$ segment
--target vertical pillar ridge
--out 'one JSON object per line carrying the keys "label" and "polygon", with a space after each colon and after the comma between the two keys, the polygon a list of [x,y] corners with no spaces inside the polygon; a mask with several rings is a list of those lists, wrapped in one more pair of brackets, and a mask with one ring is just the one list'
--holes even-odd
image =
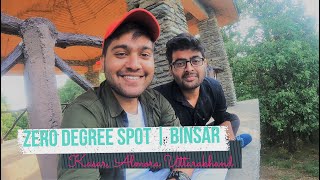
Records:
{"label": "vertical pillar ridge", "polygon": [[[24,45],[23,51],[25,59],[25,64],[24,77],[27,99],[27,106],[30,128],[35,129],[46,129],[59,128],[61,123],[62,115],[60,101],[58,95],[57,86],[54,69],[55,67],[55,55],[54,50],[57,34],[54,25],[48,20],[44,18],[31,18],[24,21],[21,26],[21,33]],[[43,179],[57,179],[57,155],[51,155],[47,154],[45,155],[37,155],[41,174]]]}
{"label": "vertical pillar ridge", "polygon": [[206,8],[209,18],[206,20],[200,21],[198,24],[200,35],[200,39],[204,46],[206,51],[205,54],[207,59],[210,66],[215,66],[223,69],[223,72],[219,74],[217,78],[220,82],[223,88],[228,106],[233,106],[236,102],[236,95],[232,75],[231,69],[228,60],[227,54],[224,45],[223,38],[220,31],[213,9]]}

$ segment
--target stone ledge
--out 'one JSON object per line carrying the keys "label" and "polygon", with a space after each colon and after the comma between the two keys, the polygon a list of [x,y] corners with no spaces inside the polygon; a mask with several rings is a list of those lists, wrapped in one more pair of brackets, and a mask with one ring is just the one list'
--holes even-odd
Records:
{"label": "stone ledge", "polygon": [[252,141],[249,145],[242,149],[242,169],[230,169],[227,175],[226,180],[258,180],[260,177],[260,151],[261,147],[260,136],[260,118],[259,103],[258,99],[249,100],[245,101],[237,102],[236,105],[228,108],[228,112],[237,114],[240,119],[240,127],[237,135],[244,133],[249,133],[252,137]]}
{"label": "stone ledge", "polygon": [[41,179],[41,176],[37,159],[35,155],[26,155],[22,154],[19,150],[17,139],[12,139],[14,140],[4,141],[1,145],[1,179],[10,180],[16,180],[20,179],[27,180],[37,180]]}

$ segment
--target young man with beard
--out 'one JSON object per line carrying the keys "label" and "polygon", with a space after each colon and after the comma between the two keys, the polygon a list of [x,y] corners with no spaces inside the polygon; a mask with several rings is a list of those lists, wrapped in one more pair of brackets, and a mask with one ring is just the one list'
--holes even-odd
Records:
{"label": "young man with beard", "polygon": [[[186,33],[182,33],[169,40],[166,45],[166,56],[170,66],[170,71],[174,79],[172,82],[154,88],[157,90],[168,99],[175,111],[179,119],[182,126],[203,126],[207,125],[218,126],[227,126],[228,128],[227,132],[229,135],[229,140],[236,140],[235,134],[236,134],[240,124],[239,118],[235,114],[231,114],[226,112],[227,107],[225,98],[222,87],[218,81],[214,79],[206,77],[207,61],[205,58],[204,48],[200,41],[191,35]],[[251,142],[251,136],[247,134],[243,134],[236,138],[241,141],[243,147]],[[214,119],[213,123],[208,124],[210,118]],[[240,138],[245,138],[245,142]]]}
{"label": "young man with beard", "polygon": [[[227,132],[229,140],[240,140],[243,147],[251,142],[251,137],[249,134],[245,134],[235,137],[235,135],[239,127],[240,122],[237,116],[226,112],[227,106],[223,90],[219,82],[214,79],[206,77],[207,61],[204,52],[205,50],[200,41],[191,35],[186,33],[182,33],[169,40],[166,45],[166,56],[170,66],[170,71],[174,79],[172,82],[154,88],[157,90],[168,99],[175,111],[179,119],[182,126],[203,126],[207,125],[218,126],[227,126]],[[214,179],[225,179],[227,173],[227,169],[195,169],[192,175],[192,179],[203,180],[214,177]],[[208,124],[210,118],[214,119],[213,123]]]}
{"label": "young man with beard", "polygon": [[[152,89],[147,89],[153,79],[154,71],[154,43],[160,35],[160,28],[158,23],[154,16],[149,12],[143,9],[135,9],[126,13],[124,17],[110,26],[107,30],[104,38],[103,47],[103,51],[101,60],[106,78],[97,89],[88,91],[81,95],[73,102],[68,106],[64,112],[61,128],[99,128],[122,127],[147,127],[170,126],[180,126],[179,121],[174,112],[169,102],[158,92]],[[122,169],[62,169],[59,165],[58,170],[58,175],[59,179],[89,179],[140,179],[147,176],[157,180],[160,175],[166,179],[170,170],[165,171],[160,170],[160,173],[154,173],[146,169],[135,170],[133,171]],[[189,169],[185,171],[187,175],[191,175],[193,170]]]}

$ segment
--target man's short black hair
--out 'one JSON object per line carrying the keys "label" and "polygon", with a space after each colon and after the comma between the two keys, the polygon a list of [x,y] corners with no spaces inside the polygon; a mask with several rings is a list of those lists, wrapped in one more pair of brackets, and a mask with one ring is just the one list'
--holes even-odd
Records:
{"label": "man's short black hair", "polygon": [[202,55],[205,59],[205,53],[204,55],[205,50],[203,46],[199,40],[190,34],[186,33],[182,33],[169,40],[166,44],[166,57],[170,65],[172,62],[172,56],[173,52],[181,50],[190,50],[197,51],[201,52]]}
{"label": "man's short black hair", "polygon": [[127,23],[125,23],[121,25],[113,32],[111,36],[104,40],[102,55],[104,57],[106,56],[107,50],[112,41],[118,38],[124,34],[129,32],[133,32],[133,38],[137,38],[142,36],[146,36],[147,37],[151,40],[152,39],[150,34],[143,25],[137,23],[131,22]]}

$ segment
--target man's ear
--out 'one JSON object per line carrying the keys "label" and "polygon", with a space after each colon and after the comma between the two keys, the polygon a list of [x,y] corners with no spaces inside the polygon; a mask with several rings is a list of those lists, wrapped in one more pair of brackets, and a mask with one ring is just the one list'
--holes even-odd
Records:
{"label": "man's ear", "polygon": [[104,59],[106,59],[102,56],[101,58],[100,56],[100,63],[101,69],[100,67],[100,72],[104,72]]}
{"label": "man's ear", "polygon": [[204,59],[204,63],[207,67],[208,63],[208,62],[206,58]]}
{"label": "man's ear", "polygon": [[204,65],[207,70],[208,64],[208,60],[206,59],[204,59]]}
{"label": "man's ear", "polygon": [[172,70],[173,72],[172,65],[169,65],[169,71],[171,74],[172,76],[173,74],[173,73]]}

